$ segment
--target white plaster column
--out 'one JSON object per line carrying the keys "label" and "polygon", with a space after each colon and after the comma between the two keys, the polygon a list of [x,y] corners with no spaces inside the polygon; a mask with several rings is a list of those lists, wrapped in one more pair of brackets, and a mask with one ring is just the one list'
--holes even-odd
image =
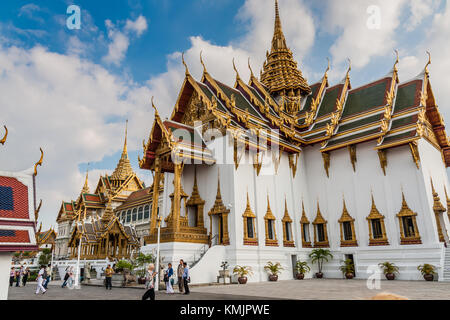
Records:
{"label": "white plaster column", "polygon": [[9,282],[9,277],[11,266],[12,257],[12,253],[10,252],[0,252],[0,300],[7,300],[8,298]]}

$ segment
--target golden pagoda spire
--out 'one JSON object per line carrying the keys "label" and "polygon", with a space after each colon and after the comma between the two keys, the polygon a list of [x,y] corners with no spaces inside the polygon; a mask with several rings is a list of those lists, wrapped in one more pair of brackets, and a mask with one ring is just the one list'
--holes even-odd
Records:
{"label": "golden pagoda spire", "polygon": [[86,173],[85,182],[83,187],[81,193],[90,193],[90,190],[88,184],[88,177],[89,167],[89,163],[86,171]]}
{"label": "golden pagoda spire", "polygon": [[446,210],[442,204],[440,200],[440,198],[434,187],[434,186],[432,178],[430,178],[432,190],[433,199],[434,203],[433,204],[433,210],[436,212],[445,212]]}
{"label": "golden pagoda spire", "polygon": [[297,63],[293,58],[293,54],[286,44],[286,40],[283,32],[282,27],[278,4],[278,0],[275,0],[275,18],[274,33],[270,53],[267,51],[267,58],[263,66],[263,69],[261,73],[261,82],[268,88],[270,93],[279,96],[286,96],[289,94],[298,97],[311,93],[311,89],[308,84],[302,73],[297,67]]}
{"label": "golden pagoda spire", "polygon": [[281,21],[279,11],[278,0],[275,0],[275,16],[274,35],[272,41],[272,52],[280,50],[280,49],[287,50],[286,40],[283,32],[282,29]]}
{"label": "golden pagoda spire", "polygon": [[[127,132],[128,120],[126,121],[126,125],[125,136],[124,145],[121,157],[118,163],[116,168],[111,176],[111,180],[119,182],[121,181],[125,181],[130,175],[134,174],[134,172],[131,166],[130,161],[128,157],[127,146]],[[120,185],[116,184],[115,186],[117,187]]]}
{"label": "golden pagoda spire", "polygon": [[101,218],[101,221],[106,224],[107,223],[111,221],[114,217],[114,212],[111,203],[111,198],[109,198],[106,208]]}

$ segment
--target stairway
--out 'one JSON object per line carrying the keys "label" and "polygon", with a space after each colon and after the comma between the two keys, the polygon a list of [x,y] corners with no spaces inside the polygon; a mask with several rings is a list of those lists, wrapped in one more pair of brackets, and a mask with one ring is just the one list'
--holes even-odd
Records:
{"label": "stairway", "polygon": [[450,248],[445,248],[444,252],[444,256],[443,273],[443,277],[442,281],[450,281]]}

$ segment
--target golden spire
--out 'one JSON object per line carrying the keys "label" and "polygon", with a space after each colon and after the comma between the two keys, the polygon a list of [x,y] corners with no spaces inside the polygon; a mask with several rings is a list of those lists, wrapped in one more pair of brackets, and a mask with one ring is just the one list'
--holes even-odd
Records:
{"label": "golden spire", "polygon": [[41,155],[40,159],[36,164],[35,162],[34,169],[34,176],[37,176],[37,166],[42,166],[44,153],[43,152],[42,148],[40,148]]}
{"label": "golden spire", "polygon": [[248,189],[247,190],[247,201],[246,208],[243,215],[245,217],[255,217],[255,215],[252,210],[251,207],[249,198]]}
{"label": "golden spire", "polygon": [[85,182],[81,193],[90,193],[90,190],[88,184],[88,177],[89,163],[86,171],[86,173]]}
{"label": "golden spire", "polygon": [[[132,168],[128,157],[127,146],[127,131],[128,119],[126,122],[125,138],[124,145],[121,157],[116,167],[116,168],[111,176],[111,180],[118,181],[125,181],[130,175],[134,174],[134,172]],[[115,186],[118,187],[118,185]]]}
{"label": "golden spire", "polygon": [[310,93],[311,89],[308,84],[302,73],[297,67],[297,62],[293,59],[293,55],[291,51],[287,46],[285,37],[282,28],[278,5],[278,1],[276,0],[275,3],[275,20],[274,33],[272,41],[271,52],[267,54],[267,58],[263,66],[263,69],[261,73],[261,81],[269,90],[271,94],[287,95],[288,91],[294,91],[295,96],[305,95]]}

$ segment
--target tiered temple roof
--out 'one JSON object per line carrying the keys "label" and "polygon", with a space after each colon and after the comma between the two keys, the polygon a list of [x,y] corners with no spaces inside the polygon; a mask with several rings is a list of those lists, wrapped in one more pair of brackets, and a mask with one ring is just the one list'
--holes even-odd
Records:
{"label": "tiered temple roof", "polygon": [[[172,128],[183,127],[194,135],[199,135],[200,144],[196,145],[184,146],[185,158],[190,153],[210,164],[214,160],[193,122],[200,121],[220,130],[238,132],[243,134],[233,134],[236,140],[242,139],[248,148],[264,152],[264,147],[256,146],[249,132],[259,132],[260,138],[268,140],[268,146],[280,145],[285,153],[298,154],[303,147],[320,143],[322,153],[327,153],[331,151],[369,141],[376,141],[376,149],[382,151],[389,148],[416,143],[417,139],[425,139],[442,152],[445,164],[450,167],[450,143],[445,130],[445,125],[434,98],[429,77],[428,67],[430,60],[422,73],[414,79],[403,82],[398,79],[398,54],[393,68],[386,76],[353,89],[350,82],[351,66],[341,82],[330,85],[328,81],[328,68],[320,81],[309,86],[301,73],[293,63],[292,54],[288,48],[282,31],[277,0],[276,2],[275,27],[271,51],[264,64],[260,81],[255,77],[249,63],[251,74],[249,82],[245,84],[232,61],[237,77],[233,88],[217,80],[208,72],[202,56],[200,57],[204,70],[201,81],[194,80],[185,62],[186,76],[173,112],[169,121],[163,122],[157,113],[148,142],[144,145],[144,157],[140,162],[140,168],[152,169],[154,160],[164,141],[168,150],[187,142],[181,142],[172,135]],[[290,89],[298,89],[301,105],[299,112],[288,112]],[[286,99],[279,97],[282,90],[285,94]]]}

